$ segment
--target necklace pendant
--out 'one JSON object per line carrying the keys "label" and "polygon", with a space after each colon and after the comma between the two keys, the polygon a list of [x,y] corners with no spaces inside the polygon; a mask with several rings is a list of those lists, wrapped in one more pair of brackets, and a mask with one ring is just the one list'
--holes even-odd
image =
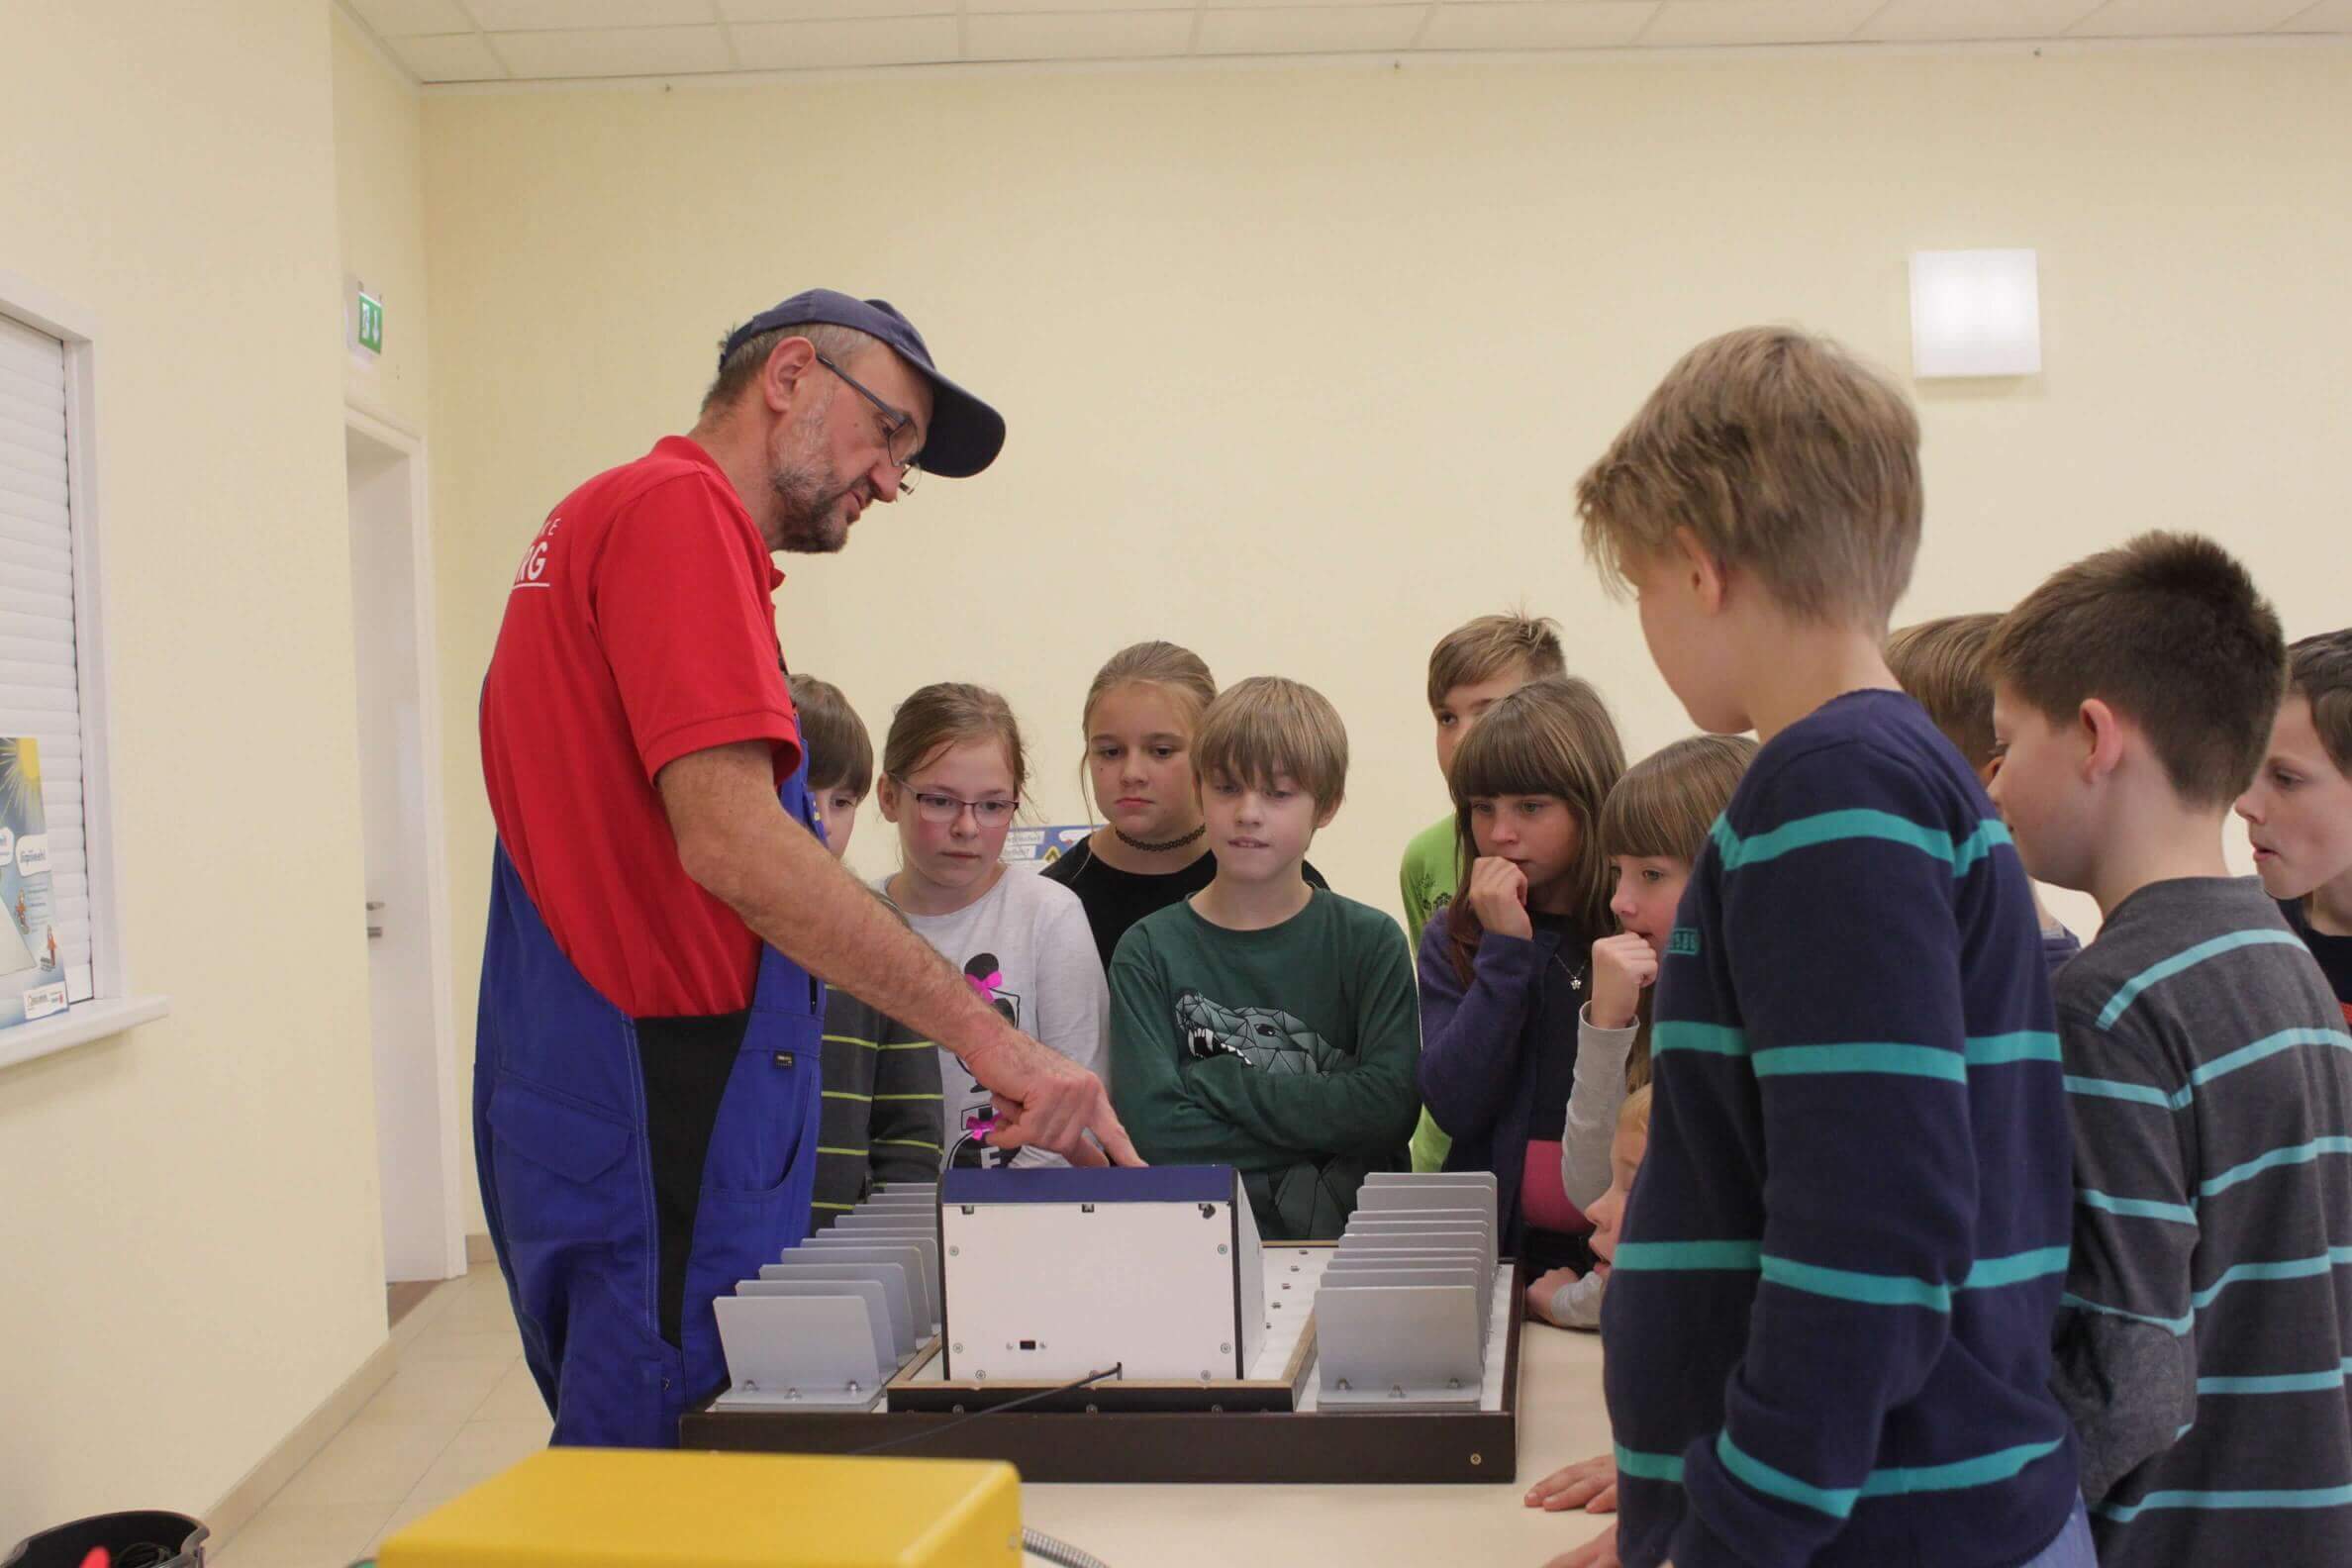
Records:
{"label": "necklace pendant", "polygon": [[1584,978],[1580,975],[1572,977],[1571,981],[1572,989],[1579,992],[1583,989],[1584,983]]}

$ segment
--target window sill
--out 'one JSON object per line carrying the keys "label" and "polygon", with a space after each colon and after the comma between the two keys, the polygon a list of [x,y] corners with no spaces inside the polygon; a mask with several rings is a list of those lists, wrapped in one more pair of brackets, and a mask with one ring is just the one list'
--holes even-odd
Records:
{"label": "window sill", "polygon": [[161,1019],[169,1012],[169,998],[160,994],[127,998],[94,1000],[73,1006],[66,1014],[0,1030],[0,1069],[116,1034],[139,1025]]}

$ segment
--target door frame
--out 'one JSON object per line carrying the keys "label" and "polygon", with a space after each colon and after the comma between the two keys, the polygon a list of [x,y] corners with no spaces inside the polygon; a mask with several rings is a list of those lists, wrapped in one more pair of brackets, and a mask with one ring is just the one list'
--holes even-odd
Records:
{"label": "door frame", "polygon": [[418,692],[423,807],[426,942],[431,988],[432,1046],[437,1088],[435,1099],[442,1217],[441,1277],[454,1278],[467,1272],[463,1217],[462,1149],[469,1142],[464,1099],[460,1092],[454,1020],[449,880],[442,767],[443,752],[433,554],[428,509],[427,457],[424,441],[411,431],[349,401],[345,409],[346,443],[352,432],[397,453],[408,475],[407,509]]}

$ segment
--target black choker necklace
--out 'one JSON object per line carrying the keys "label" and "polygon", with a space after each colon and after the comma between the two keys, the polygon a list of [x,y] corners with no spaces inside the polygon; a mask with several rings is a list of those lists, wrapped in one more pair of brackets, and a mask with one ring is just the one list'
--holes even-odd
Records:
{"label": "black choker necklace", "polygon": [[1114,826],[1115,836],[1126,846],[1138,852],[1151,853],[1160,853],[1183,847],[1199,839],[1206,833],[1206,822],[1190,833],[1179,837],[1161,842],[1148,842],[1136,839]]}

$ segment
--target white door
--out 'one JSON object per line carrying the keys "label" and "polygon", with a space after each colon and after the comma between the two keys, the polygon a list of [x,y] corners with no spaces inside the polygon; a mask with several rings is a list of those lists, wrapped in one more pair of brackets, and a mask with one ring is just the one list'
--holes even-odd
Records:
{"label": "white door", "polygon": [[419,454],[391,431],[365,429],[356,417],[345,429],[365,872],[365,907],[349,913],[367,931],[386,1278],[390,1281],[439,1280],[463,1272],[463,1240],[458,1228],[458,1099],[449,1019],[437,801],[438,735],[426,708],[430,654],[422,629]]}

